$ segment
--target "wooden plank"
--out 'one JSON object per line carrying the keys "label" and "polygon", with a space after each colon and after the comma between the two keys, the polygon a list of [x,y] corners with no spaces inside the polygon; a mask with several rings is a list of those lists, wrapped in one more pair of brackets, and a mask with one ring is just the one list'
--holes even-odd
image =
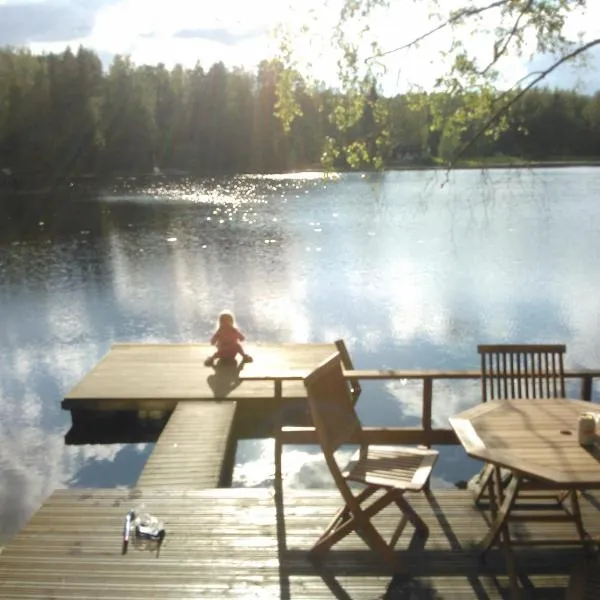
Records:
{"label": "wooden plank", "polygon": [[[392,369],[354,369],[344,371],[346,378],[355,378],[361,380],[387,380],[396,379],[419,380],[430,378],[434,380],[457,379],[464,380],[481,378],[481,370],[420,370]],[[569,379],[596,378],[600,377],[600,370],[594,369],[571,369],[564,372],[564,376]]]}
{"label": "wooden plank", "polygon": [[[454,490],[436,490],[426,495],[410,496],[410,501],[429,526],[429,536],[419,541],[407,527],[397,546],[404,551],[411,578],[395,578],[356,534],[349,535],[328,554],[322,570],[307,560],[307,552],[342,501],[337,492],[325,490],[313,491],[285,490],[283,507],[270,489],[226,489],[191,491],[146,490],[68,490],[56,491],[0,554],[0,597],[57,600],[91,598],[102,600],[216,598],[287,598],[291,600],[311,600],[334,597],[367,598],[393,597],[502,599],[507,587],[505,559],[500,551],[492,550],[484,563],[473,550],[474,542],[480,539],[488,528],[485,514],[473,507],[469,492]],[[568,547],[554,546],[516,549],[518,574],[526,578],[535,597],[549,599],[563,597],[572,565],[578,561],[582,551]],[[132,543],[126,555],[121,554],[121,531],[126,511],[143,503],[146,509],[163,520],[167,534],[158,558],[155,551],[138,549]],[[563,524],[520,524],[514,535],[522,540],[550,541],[559,536],[572,539],[574,529]],[[585,499],[581,506],[590,535],[600,536],[600,517],[596,507]],[[394,531],[400,513],[391,506],[376,517],[375,522],[385,536]]]}
{"label": "wooden plank", "polygon": [[[223,398],[235,399],[268,398],[273,396],[273,383],[269,381],[243,381],[239,379],[239,370],[233,367],[205,367],[203,361],[214,350],[209,344],[116,344],[94,369],[83,378],[65,397],[62,404],[63,409],[114,410],[126,410],[137,407],[145,409],[158,410],[173,408],[175,401]],[[302,370],[308,372],[335,351],[335,344],[247,344],[247,350],[254,357],[255,365],[281,371]],[[304,385],[299,381],[283,383],[283,398],[305,397]]]}
{"label": "wooden plank", "polygon": [[152,452],[137,482],[139,488],[187,490],[218,487],[222,484],[223,469],[237,404],[232,401],[214,401],[199,403],[180,403],[171,416]]}
{"label": "wooden plank", "polygon": [[[427,441],[432,445],[458,445],[458,438],[452,429],[432,429],[429,433],[421,428],[400,427],[396,428],[368,427],[362,427],[361,440],[368,444],[381,445],[427,445]],[[290,445],[319,444],[315,429],[311,427],[283,427],[280,434],[280,443]]]}

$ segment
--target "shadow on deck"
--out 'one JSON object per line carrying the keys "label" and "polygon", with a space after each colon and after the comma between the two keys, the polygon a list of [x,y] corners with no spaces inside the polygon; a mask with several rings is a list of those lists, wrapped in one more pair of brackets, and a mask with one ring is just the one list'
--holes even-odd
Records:
{"label": "shadow on deck", "polygon": [[[407,530],[396,547],[403,552],[409,575],[392,575],[383,590],[381,576],[387,569],[364,544],[362,549],[354,547],[358,536],[351,542],[342,542],[331,551],[321,563],[311,562],[307,557],[307,549],[314,540],[299,539],[298,532],[309,525],[304,503],[311,497],[293,493],[287,505],[276,493],[277,531],[282,599],[303,598],[337,598],[343,600],[363,598],[393,600],[435,600],[451,598],[486,600],[510,597],[504,554],[498,549],[493,549],[483,561],[475,544],[484,535],[487,525],[485,513],[473,507],[468,492],[438,489],[410,499],[429,526],[429,534],[423,535]],[[511,532],[521,545],[516,551],[518,570],[523,599],[564,600],[570,571],[583,554],[582,547],[573,544],[575,536],[569,525],[553,525],[541,523],[533,527],[521,524]],[[596,498],[590,498],[590,502],[585,502],[586,522],[594,521],[588,530],[596,539],[600,526]],[[398,517],[391,508],[375,521],[381,532],[392,533]],[[322,514],[320,500],[314,515]],[[309,594],[307,586],[311,580],[313,586]],[[323,583],[329,593],[322,594]]]}
{"label": "shadow on deck", "polygon": [[[415,536],[408,527],[397,544],[409,567],[410,577],[393,576],[355,533],[336,545],[321,564],[310,562],[306,553],[340,505],[339,493],[327,490],[310,491],[284,490],[283,506],[280,495],[268,489],[151,490],[145,489],[59,490],[48,499],[20,533],[8,544],[0,558],[0,598],[93,598],[107,600],[117,598],[203,598],[314,600],[336,598],[343,600],[383,600],[460,599],[495,600],[508,597],[508,580],[502,552],[494,549],[483,563],[475,549],[475,543],[483,537],[487,527],[485,513],[473,507],[469,493],[461,490],[437,490],[410,499],[430,528],[427,537]],[[583,553],[579,546],[565,546],[562,542],[576,540],[571,523],[520,523],[514,533],[523,542],[545,542],[542,546],[517,548],[515,554],[525,599],[563,600],[570,572]],[[159,554],[131,548],[126,555],[121,555],[121,533],[125,512],[141,503],[164,521],[167,535]],[[600,517],[596,506],[587,500],[581,502],[587,530],[596,540],[600,535]],[[373,520],[383,534],[391,534],[400,515],[391,506]]]}

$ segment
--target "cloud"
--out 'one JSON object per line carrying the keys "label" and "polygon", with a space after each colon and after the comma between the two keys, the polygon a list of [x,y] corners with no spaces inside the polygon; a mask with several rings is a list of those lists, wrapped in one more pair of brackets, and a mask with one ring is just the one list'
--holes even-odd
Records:
{"label": "cloud", "polygon": [[242,41],[259,37],[266,34],[266,30],[261,28],[245,31],[241,31],[236,33],[226,28],[201,28],[197,29],[186,29],[175,32],[174,37],[189,39],[193,38],[211,41],[223,44],[228,46],[232,46]]}
{"label": "cloud", "polygon": [[[599,90],[598,77],[600,74],[600,46],[595,46],[587,51],[582,57],[585,62],[569,61],[564,63],[558,67],[550,74],[545,79],[540,82],[539,86],[543,87],[569,89],[575,89],[582,93],[592,94]],[[554,63],[556,59],[547,55],[539,55],[532,60],[529,64],[529,72],[535,73],[547,69]]]}
{"label": "cloud", "polygon": [[93,30],[97,13],[104,7],[115,3],[120,0],[51,0],[45,1],[0,4],[0,45],[18,46],[25,45],[31,42],[45,42],[77,40],[88,36]]}

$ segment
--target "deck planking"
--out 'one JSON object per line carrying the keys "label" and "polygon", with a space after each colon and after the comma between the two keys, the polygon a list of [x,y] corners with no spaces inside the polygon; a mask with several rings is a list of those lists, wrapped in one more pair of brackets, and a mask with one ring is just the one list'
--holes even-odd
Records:
{"label": "deck planking", "polygon": [[[209,400],[229,398],[235,400],[262,399],[273,399],[274,385],[272,381],[243,381],[239,379],[239,370],[234,367],[206,367],[203,360],[215,350],[208,344],[115,344],[104,357],[63,399],[62,408],[70,410],[172,410],[180,400]],[[337,349],[334,344],[261,344],[247,344],[247,351],[254,357],[254,364],[244,365],[244,370],[251,372],[255,369],[281,371],[309,372]],[[302,381],[285,381],[282,387],[283,399],[305,398],[305,391]]]}
{"label": "deck planking", "polygon": [[[506,597],[507,580],[502,552],[494,549],[483,564],[472,548],[486,531],[485,513],[473,507],[470,493],[462,490],[433,490],[430,494],[411,497],[412,502],[429,526],[429,535],[424,541],[411,537],[411,529],[405,530],[397,546],[405,550],[411,578],[392,577],[377,556],[353,533],[332,550],[320,568],[307,560],[306,552],[341,503],[338,492],[325,490],[313,491],[285,490],[283,506],[271,489],[220,489],[189,491],[72,489],[55,491],[0,555],[0,598],[55,599],[92,598],[106,600],[213,598],[274,598],[308,600],[337,597],[347,599],[404,598],[497,600]],[[570,569],[581,556],[581,550],[569,547],[516,548],[517,566],[527,585],[524,598],[563,599]],[[127,555],[121,555],[121,530],[126,511],[141,504],[164,520],[167,536],[159,554],[130,547]],[[518,525],[522,538],[573,536],[572,525],[530,523]],[[582,502],[585,524],[592,535],[600,536],[600,518],[596,507],[587,501]],[[384,533],[390,534],[396,526],[399,512],[390,506],[374,520]]]}
{"label": "deck planking", "polygon": [[226,464],[235,446],[231,447],[233,426],[237,404],[232,401],[214,401],[198,403],[179,403],[171,415],[152,452],[137,482],[137,487],[153,489],[174,489],[181,490],[192,489],[215,488],[224,484],[230,465]]}

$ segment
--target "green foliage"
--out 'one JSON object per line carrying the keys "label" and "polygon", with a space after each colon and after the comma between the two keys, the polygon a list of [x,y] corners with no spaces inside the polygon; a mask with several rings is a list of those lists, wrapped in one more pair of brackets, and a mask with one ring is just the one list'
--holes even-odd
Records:
{"label": "green foliage", "polygon": [[[430,133],[438,132],[443,142],[444,156],[451,163],[481,143],[480,137],[498,140],[510,127],[508,114],[513,103],[529,88],[543,80],[552,70],[566,61],[582,60],[586,50],[600,43],[600,39],[584,42],[582,38],[569,39],[565,32],[565,23],[569,14],[585,12],[586,0],[491,0],[484,4],[479,0],[466,0],[459,6],[450,1],[430,0],[430,28],[399,44],[397,48],[383,50],[378,47],[382,32],[376,29],[377,24],[388,29],[391,19],[385,18],[391,8],[397,9],[399,5],[388,0],[342,0],[338,21],[331,36],[333,45],[337,50],[336,68],[341,92],[332,108],[331,120],[338,133],[330,137],[339,144],[336,156],[346,155],[350,164],[365,166],[384,163],[390,146],[386,141],[385,117],[380,108],[369,127],[359,127],[359,123],[373,106],[370,91],[379,87],[379,80],[386,71],[381,60],[401,51],[414,50],[413,59],[419,61],[418,46],[441,31],[450,32],[451,46],[439,54],[448,66],[426,94],[408,94],[414,112],[419,113],[426,107]],[[507,60],[528,56],[532,52],[545,53],[554,57],[555,62],[546,70],[514,83],[514,89],[498,89],[499,76]],[[470,41],[481,34],[486,34],[491,48],[488,55]],[[288,43],[284,60],[285,64],[293,64],[294,58]],[[404,3],[404,11],[411,11],[409,0]],[[330,142],[325,157],[333,156]],[[412,0],[416,4],[422,4],[422,0]],[[289,100],[282,97],[283,105]]]}
{"label": "green foliage", "polygon": [[[149,173],[154,167],[214,175],[229,172],[277,172],[323,166],[328,169],[380,169],[388,166],[453,162],[459,153],[464,159],[509,156],[540,160],[559,156],[600,157],[600,94],[590,97],[567,91],[534,90],[522,97],[517,91],[498,93],[490,86],[453,93],[408,93],[390,98],[382,96],[373,77],[365,73],[358,89],[352,86],[345,92],[310,83],[277,60],[263,61],[254,74],[217,63],[206,71],[199,65],[192,69],[134,65],[129,58],[117,55],[106,74],[94,52],[82,49],[37,57],[24,50],[0,50],[0,168],[8,168],[25,183],[40,177],[63,180],[78,174]],[[509,109],[498,117],[498,127],[486,127],[490,111],[500,103],[508,103]]]}

